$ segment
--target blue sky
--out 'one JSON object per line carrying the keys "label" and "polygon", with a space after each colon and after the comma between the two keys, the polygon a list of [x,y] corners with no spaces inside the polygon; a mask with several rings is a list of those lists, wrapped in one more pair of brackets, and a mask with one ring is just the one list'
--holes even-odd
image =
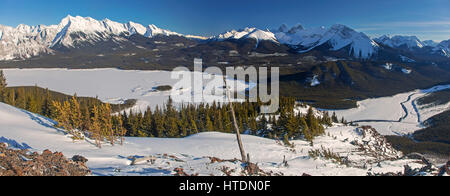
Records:
{"label": "blue sky", "polygon": [[217,34],[232,29],[237,29],[250,26],[266,29],[278,28],[282,23],[291,26],[299,23],[306,27],[328,26],[339,23],[344,24],[373,36],[385,34],[417,35],[421,39],[445,40],[450,39],[450,0],[317,0],[313,1],[295,0],[206,0],[58,0],[0,0],[0,24],[11,26],[16,26],[21,23],[30,25],[45,24],[56,24],[68,14],[73,15],[88,16],[98,19],[108,18],[115,21],[122,22],[134,21],[145,25],[150,24],[185,34],[191,34],[208,36]]}

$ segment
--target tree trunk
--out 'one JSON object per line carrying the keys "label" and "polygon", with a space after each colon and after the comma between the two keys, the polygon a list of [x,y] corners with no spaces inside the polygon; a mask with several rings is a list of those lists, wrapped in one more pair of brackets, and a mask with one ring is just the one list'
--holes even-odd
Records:
{"label": "tree trunk", "polygon": [[226,92],[230,107],[231,112],[233,117],[234,125],[236,133],[237,140],[241,155],[242,159],[243,162],[247,162],[247,156],[244,149],[241,138],[240,134],[240,130],[237,122],[236,117],[234,110],[233,103],[232,105],[231,97],[227,84],[225,76],[223,77],[226,89]]}

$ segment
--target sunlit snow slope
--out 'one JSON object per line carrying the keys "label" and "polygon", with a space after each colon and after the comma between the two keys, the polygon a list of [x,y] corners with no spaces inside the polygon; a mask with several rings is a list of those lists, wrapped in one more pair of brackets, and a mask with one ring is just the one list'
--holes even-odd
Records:
{"label": "sunlit snow slope", "polygon": [[[89,159],[88,164],[94,175],[173,175],[174,168],[184,168],[185,173],[204,175],[226,175],[221,170],[225,166],[231,169],[235,169],[234,175],[240,175],[243,166],[238,162],[211,163],[210,157],[217,157],[223,159],[235,159],[239,154],[234,135],[212,132],[204,133],[181,139],[141,138],[127,138],[124,145],[111,146],[106,144],[100,149],[96,148],[91,141],[82,141],[74,142],[61,130],[52,127],[54,122],[37,115],[0,103],[0,142],[7,143],[10,147],[40,151],[47,149],[63,152],[66,156],[81,155]],[[365,175],[369,172],[400,172],[406,164],[416,167],[423,166],[411,160],[398,159],[402,154],[391,148],[378,137],[371,132],[363,134],[362,130],[354,127],[337,126],[327,129],[327,136],[318,137],[314,142],[314,147],[311,147],[309,142],[301,141],[293,141],[295,148],[289,148],[276,141],[257,137],[244,135],[243,142],[246,150],[251,156],[252,161],[265,171],[285,175],[301,175],[305,173],[313,175]],[[329,149],[343,157],[347,157],[349,161],[349,166],[344,166],[322,158],[315,159],[309,156],[309,151],[315,149]],[[139,157],[152,156],[156,159],[154,163],[141,162],[136,165],[131,165],[130,156]],[[288,162],[288,166],[282,163],[284,156]],[[360,149],[364,143],[364,150]],[[378,158],[372,155],[379,154]]]}

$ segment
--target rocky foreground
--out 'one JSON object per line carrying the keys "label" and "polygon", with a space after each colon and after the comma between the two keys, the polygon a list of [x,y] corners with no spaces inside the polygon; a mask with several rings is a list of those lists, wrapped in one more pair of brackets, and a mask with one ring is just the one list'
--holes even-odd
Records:
{"label": "rocky foreground", "polygon": [[59,152],[53,152],[46,150],[41,154],[35,152],[31,152],[27,150],[22,150],[10,149],[7,144],[0,143],[0,176],[84,176],[89,175],[92,173],[85,164],[88,160],[80,156],[75,156],[71,159],[65,158],[63,154]]}

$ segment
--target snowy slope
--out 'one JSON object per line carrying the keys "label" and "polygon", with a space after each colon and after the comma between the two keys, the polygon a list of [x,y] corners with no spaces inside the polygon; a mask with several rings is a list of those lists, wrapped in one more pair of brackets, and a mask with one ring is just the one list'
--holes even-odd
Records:
{"label": "snowy slope", "polygon": [[73,16],[67,15],[59,24],[47,26],[43,25],[34,26],[20,25],[15,28],[0,25],[0,60],[26,59],[43,54],[51,54],[54,47],[58,46],[71,47],[75,47],[79,44],[83,44],[88,43],[93,44],[97,42],[113,39],[117,41],[125,41],[119,37],[139,34],[150,38],[159,35],[169,36],[173,35],[182,36],[181,34],[159,28],[153,24],[146,27],[140,24],[132,22],[124,23],[120,23],[105,19],[100,21],[89,17]]}
{"label": "snowy slope", "polygon": [[331,47],[330,50],[337,51],[350,45],[349,55],[358,58],[369,58],[377,52],[378,44],[376,43],[366,35],[364,33],[360,33],[344,25],[332,25],[330,28],[321,27],[319,28],[305,29],[300,25],[294,27],[288,31],[285,26],[281,27],[279,32],[275,34],[277,38],[281,43],[300,46],[305,49],[299,52],[306,52],[328,43]]}
{"label": "snowy slope", "polygon": [[[181,139],[141,138],[127,138],[123,146],[112,146],[104,144],[102,149],[97,149],[91,141],[83,141],[73,142],[68,135],[64,135],[64,130],[54,129],[52,121],[37,115],[0,103],[0,142],[8,143],[10,147],[40,151],[47,149],[63,152],[65,156],[82,155],[89,159],[87,166],[93,171],[93,175],[174,175],[174,168],[183,168],[186,173],[204,175],[226,175],[223,171],[224,166],[235,170],[231,175],[239,175],[243,165],[236,161],[217,163],[213,163],[208,157],[217,157],[223,159],[233,159],[239,156],[239,151],[235,141],[235,135],[211,132],[204,133]],[[244,135],[242,139],[246,150],[251,155],[251,159],[264,171],[276,174],[291,175],[301,175],[305,173],[313,175],[365,175],[369,172],[399,172],[403,170],[403,166],[408,164],[414,168],[423,166],[414,160],[398,159],[402,154],[394,150],[373,132],[344,126],[337,126],[327,129],[327,135],[319,137],[315,140],[313,148],[308,141],[293,141],[295,148],[288,148],[274,140]],[[309,150],[328,149],[342,157],[347,157],[349,166],[344,166],[319,157],[315,158],[309,156]],[[154,163],[141,162],[136,165],[131,165],[130,156],[139,157],[151,156],[155,158]],[[288,166],[282,163],[285,156]]]}
{"label": "snowy slope", "polygon": [[444,85],[438,86],[429,89],[412,91],[407,93],[398,94],[391,97],[384,97],[372,99],[369,99],[358,102],[358,108],[346,110],[339,110],[335,111],[339,117],[343,117],[350,122],[353,121],[361,125],[369,125],[377,129],[382,135],[404,135],[409,134],[424,128],[422,123],[431,117],[450,109],[450,103],[442,105],[429,107],[427,106],[418,106],[417,100],[426,95],[432,92],[438,91],[450,88],[450,85]]}

